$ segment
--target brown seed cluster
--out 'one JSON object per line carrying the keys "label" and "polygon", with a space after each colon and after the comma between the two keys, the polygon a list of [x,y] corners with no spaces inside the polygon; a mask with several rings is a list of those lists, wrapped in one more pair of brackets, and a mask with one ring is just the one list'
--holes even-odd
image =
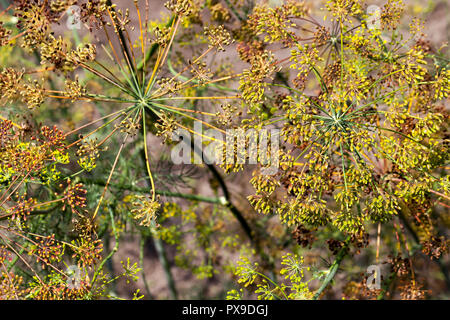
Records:
{"label": "brown seed cluster", "polygon": [[220,26],[209,26],[205,27],[205,29],[204,33],[208,40],[209,46],[210,48],[214,47],[218,51],[225,51],[224,47],[229,45],[232,41],[230,33],[225,29],[223,25],[218,25]]}
{"label": "brown seed cluster", "polygon": [[304,248],[308,247],[311,248],[316,238],[313,233],[312,230],[306,228],[302,225],[298,225],[294,230],[292,234],[293,234],[293,237],[299,245],[300,245]]}
{"label": "brown seed cluster", "polygon": [[77,208],[85,208],[86,206],[86,198],[87,190],[84,189],[82,184],[80,183],[72,184],[70,180],[67,181],[68,186],[64,192],[64,203],[72,208],[75,212]]}
{"label": "brown seed cluster", "polygon": [[37,202],[37,200],[33,198],[27,198],[26,194],[22,195],[21,194],[17,200],[16,199],[16,204],[8,210],[8,214],[11,218],[13,220],[17,219],[25,221],[27,220],[29,215],[35,210]]}
{"label": "brown seed cluster", "polygon": [[36,239],[38,241],[33,249],[30,253],[36,257],[37,262],[41,263],[43,269],[44,268],[53,263],[60,261],[62,255],[64,251],[63,245],[59,243],[55,240],[55,235],[53,234],[46,237]]}
{"label": "brown seed cluster", "polygon": [[0,47],[3,46],[7,45],[9,42],[9,37],[11,33],[11,30],[6,29],[3,25],[3,22],[0,22]]}

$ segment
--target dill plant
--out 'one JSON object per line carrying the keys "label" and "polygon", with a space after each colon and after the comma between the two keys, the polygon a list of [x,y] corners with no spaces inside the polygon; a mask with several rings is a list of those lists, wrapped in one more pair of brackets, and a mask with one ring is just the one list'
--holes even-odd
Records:
{"label": "dill plant", "polygon": [[[144,179],[149,183],[145,194],[131,196],[131,209],[124,214],[127,219],[135,222],[143,237],[149,232],[144,229],[156,228],[156,215],[160,207],[150,162],[148,136],[150,132],[168,139],[178,127],[196,134],[189,126],[195,120],[217,128],[197,117],[202,116],[217,118],[220,114],[182,107],[182,102],[213,101],[226,101],[237,99],[237,95],[223,94],[208,96],[208,92],[197,88],[218,88],[218,84],[234,78],[233,74],[218,76],[207,67],[203,59],[224,49],[232,41],[230,33],[222,26],[211,24],[200,31],[202,52],[197,53],[176,71],[172,54],[178,31],[191,24],[204,6],[193,6],[190,1],[168,1],[165,5],[171,14],[165,21],[150,24],[148,0],[142,7],[134,0],[139,30],[137,39],[132,40],[129,10],[118,9],[109,0],[89,1],[15,1],[2,12],[3,16],[11,16],[18,21],[16,27],[1,28],[2,46],[11,47],[24,57],[32,53],[38,58],[38,66],[16,66],[2,69],[0,86],[2,102],[12,105],[21,103],[34,113],[47,101],[59,101],[70,110],[70,105],[89,102],[100,107],[101,116],[64,133],[58,129],[42,128],[44,137],[53,140],[47,142],[35,134],[30,137],[25,126],[3,119],[5,139],[14,132],[11,147],[5,150],[3,178],[5,182],[2,192],[2,214],[0,219],[8,222],[4,232],[14,232],[14,237],[2,237],[6,256],[15,255],[26,266],[17,270],[31,269],[32,281],[19,278],[17,286],[13,285],[14,273],[4,272],[2,281],[11,284],[6,291],[7,296],[39,298],[86,298],[111,297],[108,293],[109,284],[118,278],[105,272],[105,264],[117,250],[121,231],[115,224],[122,221],[117,213],[120,207],[117,200],[110,201],[106,199],[122,154],[130,141],[142,152]],[[53,27],[62,21],[67,10],[74,5],[79,5],[82,25],[98,40],[98,33],[102,32],[107,45],[101,44],[102,53],[95,44],[81,41],[76,32],[75,44],[52,31]],[[91,200],[82,184],[89,184],[94,189],[96,181],[85,179],[87,173],[95,172],[102,155],[115,143],[119,144],[105,180],[100,182],[102,190],[95,201],[95,206],[87,208]],[[53,212],[65,212],[64,223],[68,229],[72,223],[77,236],[57,230],[62,237],[34,235],[46,241],[42,245],[30,238],[38,225],[42,233],[50,233],[43,226],[49,223]],[[83,272],[83,280],[80,288],[74,291],[68,284],[69,275],[64,271],[64,264],[72,260]],[[107,230],[98,228],[103,225],[113,234],[116,243],[112,251],[103,257],[101,236]],[[96,81],[106,88],[102,94],[91,92],[80,76]],[[39,272],[22,256],[27,253],[35,256],[45,270]],[[142,268],[134,267],[129,272],[127,266],[122,276],[133,278]],[[77,171],[68,173],[73,167],[75,161],[79,167]],[[163,251],[162,242],[157,237],[158,247]],[[44,144],[29,143],[30,138]],[[159,257],[167,264],[164,252]],[[172,275],[168,271],[168,282],[172,281]],[[40,191],[40,184],[49,190]],[[73,255],[65,255],[64,248]],[[66,213],[69,206],[73,213]],[[65,195],[58,197],[58,192]]]}
{"label": "dill plant", "polygon": [[[417,18],[409,22],[409,35],[398,30],[405,4],[401,1],[388,1],[380,10],[377,27],[372,26],[364,1],[333,0],[325,2],[321,18],[315,15],[306,1],[287,1],[276,7],[263,3],[256,5],[241,32],[240,56],[251,65],[241,74],[240,89],[249,117],[242,122],[245,128],[259,128],[267,124],[281,127],[284,145],[280,155],[283,161],[277,174],[268,177],[255,171],[252,181],[256,193],[248,198],[257,211],[268,216],[276,215],[288,227],[296,227],[299,244],[310,245],[316,238],[312,236],[304,237],[307,233],[331,230],[338,230],[336,256],[314,298],[318,298],[328,286],[346,255],[353,254],[351,248],[367,247],[369,234],[375,231],[376,243],[376,263],[380,262],[380,237],[390,243],[393,231],[397,234],[398,247],[392,253],[412,262],[399,285],[402,297],[421,298],[425,293],[415,277],[410,240],[426,247],[437,238],[445,249],[447,240],[442,240],[436,210],[446,215],[448,197],[448,112],[442,104],[449,94],[448,61],[440,50],[431,50],[423,30],[423,25]],[[282,291],[277,284],[259,284],[256,293],[264,292],[271,299],[273,290]],[[360,288],[360,296],[385,297],[386,289],[366,292]],[[236,274],[242,276],[243,268],[237,267]],[[327,239],[329,245],[336,243],[336,239]]]}
{"label": "dill plant", "polygon": [[[16,1],[0,13],[0,98],[4,109],[1,114],[0,189],[0,297],[10,299],[94,299],[115,297],[113,284],[122,277],[128,283],[143,278],[146,299],[154,297],[144,269],[145,248],[151,238],[166,276],[170,298],[182,297],[164,247],[175,246],[174,265],[189,270],[198,280],[219,277],[223,282],[221,296],[231,299],[317,299],[325,297],[341,266],[362,252],[376,264],[387,263],[391,269],[381,289],[372,290],[358,272],[348,271],[352,278],[337,289],[347,299],[400,297],[404,299],[426,298],[426,283],[417,277],[415,262],[420,251],[438,263],[450,284],[443,258],[448,251],[448,241],[441,230],[448,227],[448,114],[445,104],[449,94],[450,73],[444,47],[431,48],[419,19],[408,21],[408,33],[402,27],[404,4],[402,0],[389,0],[381,7],[375,25],[367,13],[367,4],[358,0],[329,0],[318,10],[308,1],[287,0],[282,2],[169,0],[165,5],[168,13],[157,20],[150,20],[150,1],[131,1],[130,9],[121,9],[109,0]],[[194,121],[223,134],[227,128],[253,129],[278,128],[282,131],[278,173],[264,175],[259,164],[249,181],[256,191],[245,200],[231,192],[215,165],[205,165],[214,197],[178,192],[177,185],[187,186],[191,173],[177,175],[163,151],[156,157],[150,137],[155,136],[168,145],[179,128],[225,148],[225,142],[194,130]],[[139,238],[139,262],[121,261],[121,271],[113,270],[111,262],[127,234]],[[84,33],[60,34],[69,6],[78,5]],[[223,163],[223,172],[244,178],[245,165]],[[331,260],[322,267],[313,253],[320,247],[328,247]],[[247,290],[230,289],[224,278],[232,279]],[[238,58],[247,65],[242,72],[233,67]],[[75,265],[81,272],[74,281],[69,265]],[[228,64],[219,58],[222,53],[230,55]],[[138,289],[131,297],[144,298]],[[196,153],[204,146],[192,145]]]}

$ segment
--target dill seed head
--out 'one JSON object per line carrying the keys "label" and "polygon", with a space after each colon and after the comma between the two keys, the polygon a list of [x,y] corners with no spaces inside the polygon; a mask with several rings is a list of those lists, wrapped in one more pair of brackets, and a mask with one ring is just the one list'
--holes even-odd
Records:
{"label": "dill seed head", "polygon": [[224,46],[225,46],[229,45],[232,41],[230,33],[225,29],[223,25],[219,25],[221,26],[209,26],[205,27],[205,31],[204,32],[205,36],[207,36],[210,49],[212,47],[216,48],[217,51],[225,51]]}

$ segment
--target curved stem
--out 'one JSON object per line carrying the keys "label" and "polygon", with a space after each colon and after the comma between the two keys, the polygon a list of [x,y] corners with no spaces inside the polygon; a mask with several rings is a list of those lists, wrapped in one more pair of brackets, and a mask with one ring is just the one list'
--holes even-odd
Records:
{"label": "curved stem", "polygon": [[145,161],[147,172],[148,173],[151,185],[152,195],[152,201],[155,201],[156,196],[154,179],[150,168],[148,152],[147,140],[146,136],[147,136],[146,124],[145,109],[142,109],[143,115],[143,127],[144,145]]}
{"label": "curved stem", "polygon": [[[211,162],[205,160],[206,166],[211,172],[219,184],[221,188],[226,201],[225,204],[231,212],[239,222],[247,235],[252,242],[254,242],[254,238],[252,230],[250,226],[247,221],[239,210],[235,206],[231,201],[229,191],[223,179],[217,170],[212,164],[207,164]],[[200,148],[192,141],[193,148],[196,153],[201,157],[205,158],[206,156]]]}
{"label": "curved stem", "polygon": [[173,276],[170,270],[170,267],[162,241],[160,238],[153,238],[156,250],[158,254],[159,259],[164,270],[167,280],[170,293],[172,297],[175,301],[178,297],[178,295]]}
{"label": "curved stem", "polygon": [[350,241],[350,237],[348,237],[344,245],[338,253],[335,260],[328,270],[328,273],[324,281],[318,290],[313,297],[313,300],[317,300],[325,289],[327,288],[331,281],[332,281],[338,270],[340,265],[347,254],[348,252],[348,245]]}

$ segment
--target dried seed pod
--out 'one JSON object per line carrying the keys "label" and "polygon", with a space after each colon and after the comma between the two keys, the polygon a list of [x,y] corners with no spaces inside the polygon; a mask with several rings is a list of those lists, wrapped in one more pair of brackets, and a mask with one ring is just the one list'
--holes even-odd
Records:
{"label": "dried seed pod", "polygon": [[217,51],[225,51],[224,46],[225,46],[229,45],[232,41],[232,39],[230,33],[225,29],[223,25],[219,25],[221,26],[209,26],[205,27],[204,35],[208,38],[209,47],[212,48],[216,48]]}
{"label": "dried seed pod", "polygon": [[76,101],[79,98],[86,94],[86,89],[79,83],[78,78],[77,76],[74,81],[67,79],[65,81],[65,95],[66,95],[71,98],[72,102]]}
{"label": "dried seed pod", "polygon": [[192,11],[192,5],[189,0],[168,0],[164,5],[167,9],[172,11],[178,15],[182,16],[186,16],[190,14]]}

